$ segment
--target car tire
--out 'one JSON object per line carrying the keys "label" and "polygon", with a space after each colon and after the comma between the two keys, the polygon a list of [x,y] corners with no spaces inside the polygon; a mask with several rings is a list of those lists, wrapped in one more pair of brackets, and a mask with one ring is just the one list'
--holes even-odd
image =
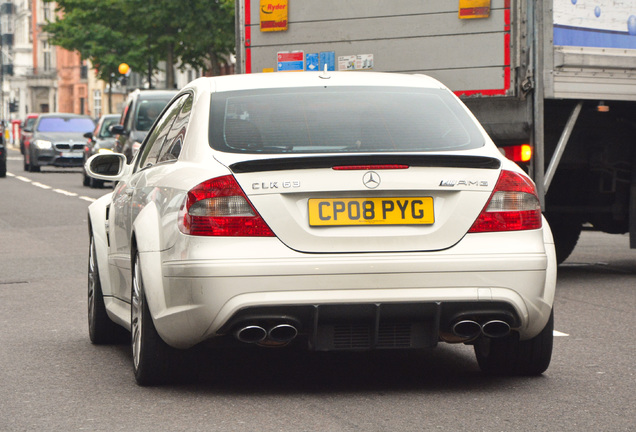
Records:
{"label": "car tire", "polygon": [[172,363],[175,356],[174,350],[161,339],[155,327],[147,304],[140,264],[139,252],[134,255],[131,302],[131,340],[133,360],[133,369],[136,381],[139,385],[146,386],[160,384],[169,381]]}
{"label": "car tire", "polygon": [[543,330],[531,340],[520,341],[517,332],[505,338],[492,339],[483,337],[476,341],[474,348],[479,367],[484,372],[491,375],[520,375],[529,376],[542,374],[548,367],[551,359],[553,343],[554,316],[552,311],[549,319]]}
{"label": "car tire", "polygon": [[85,170],[83,170],[83,186],[90,186],[90,182],[91,178],[87,175]]}
{"label": "car tire", "polygon": [[29,172],[30,170],[30,165],[27,161],[26,154],[24,157],[24,161],[23,168],[25,172]]}
{"label": "car tire", "polygon": [[556,256],[557,260],[557,264],[563,263],[570,255],[573,251],[579,239],[582,229],[582,224],[579,222],[570,218],[559,215],[552,215],[548,214],[546,217],[554,238]]}
{"label": "car tire", "polygon": [[95,179],[91,177],[89,177],[89,186],[92,188],[103,188],[104,184],[104,181],[102,180]]}
{"label": "car tire", "polygon": [[0,163],[0,178],[2,178],[6,177],[7,173],[7,169],[6,160],[1,160]]}
{"label": "car tire", "polygon": [[95,244],[93,235],[91,233],[90,238],[88,270],[88,320],[89,336],[92,343],[97,345],[106,344],[116,344],[125,343],[130,340],[130,333],[120,326],[116,324],[108,317],[105,306],[99,275]]}
{"label": "car tire", "polygon": [[30,162],[28,165],[28,171],[31,172],[40,172],[40,167],[34,164],[33,161],[34,159],[32,154],[30,158]]}

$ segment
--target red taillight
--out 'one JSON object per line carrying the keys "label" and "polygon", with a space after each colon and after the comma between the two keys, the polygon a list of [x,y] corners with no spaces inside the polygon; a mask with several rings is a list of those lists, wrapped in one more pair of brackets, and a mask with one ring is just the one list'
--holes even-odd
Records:
{"label": "red taillight", "polygon": [[179,230],[185,234],[200,236],[244,236],[271,237],[275,235],[251,204],[233,176],[227,175],[206,181],[196,186],[188,192],[187,197],[181,209],[179,216]]}
{"label": "red taillight", "polygon": [[517,173],[503,170],[487,204],[469,231],[470,233],[481,232],[506,231],[539,229],[542,225],[541,208],[534,184],[527,178]]}

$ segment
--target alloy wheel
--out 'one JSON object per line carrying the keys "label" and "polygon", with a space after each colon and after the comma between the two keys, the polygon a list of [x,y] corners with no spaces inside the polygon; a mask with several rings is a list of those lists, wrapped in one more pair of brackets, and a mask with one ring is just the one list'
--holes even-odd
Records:
{"label": "alloy wheel", "polygon": [[142,284],[139,259],[138,254],[135,259],[134,265],[132,286],[131,307],[131,321],[132,343],[132,350],[134,366],[136,370],[139,366],[142,340],[142,319],[141,317],[143,305],[143,301]]}

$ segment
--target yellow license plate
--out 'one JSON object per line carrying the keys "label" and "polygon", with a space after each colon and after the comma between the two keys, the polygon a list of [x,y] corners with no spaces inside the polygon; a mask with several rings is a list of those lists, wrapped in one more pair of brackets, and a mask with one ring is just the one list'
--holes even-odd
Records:
{"label": "yellow license plate", "polygon": [[332,199],[309,199],[308,205],[309,215],[309,225],[314,226],[365,225],[407,225],[434,224],[433,197],[412,197],[390,198],[384,198],[354,198]]}

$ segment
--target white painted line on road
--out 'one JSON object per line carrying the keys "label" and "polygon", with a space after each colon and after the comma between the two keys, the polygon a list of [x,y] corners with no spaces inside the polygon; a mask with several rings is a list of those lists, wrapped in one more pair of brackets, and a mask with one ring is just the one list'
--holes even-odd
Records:
{"label": "white painted line on road", "polygon": [[37,187],[39,187],[43,189],[52,189],[52,187],[38,182],[32,182],[33,185]]}
{"label": "white painted line on road", "polygon": [[78,195],[79,194],[59,189],[53,189],[53,192],[72,197],[77,197]]}
{"label": "white painted line on road", "polygon": [[27,183],[31,183],[32,185],[46,190],[50,190],[59,194],[71,197],[77,197],[80,199],[91,203],[96,201],[96,199],[86,196],[79,196],[79,194],[61,189],[54,189],[50,186],[39,182],[34,181],[26,177],[16,175],[10,172],[6,172],[8,177],[12,177],[19,180]]}
{"label": "white painted line on road", "polygon": [[564,333],[554,330],[553,333],[554,336],[557,337],[566,337],[570,335],[565,333]]}

